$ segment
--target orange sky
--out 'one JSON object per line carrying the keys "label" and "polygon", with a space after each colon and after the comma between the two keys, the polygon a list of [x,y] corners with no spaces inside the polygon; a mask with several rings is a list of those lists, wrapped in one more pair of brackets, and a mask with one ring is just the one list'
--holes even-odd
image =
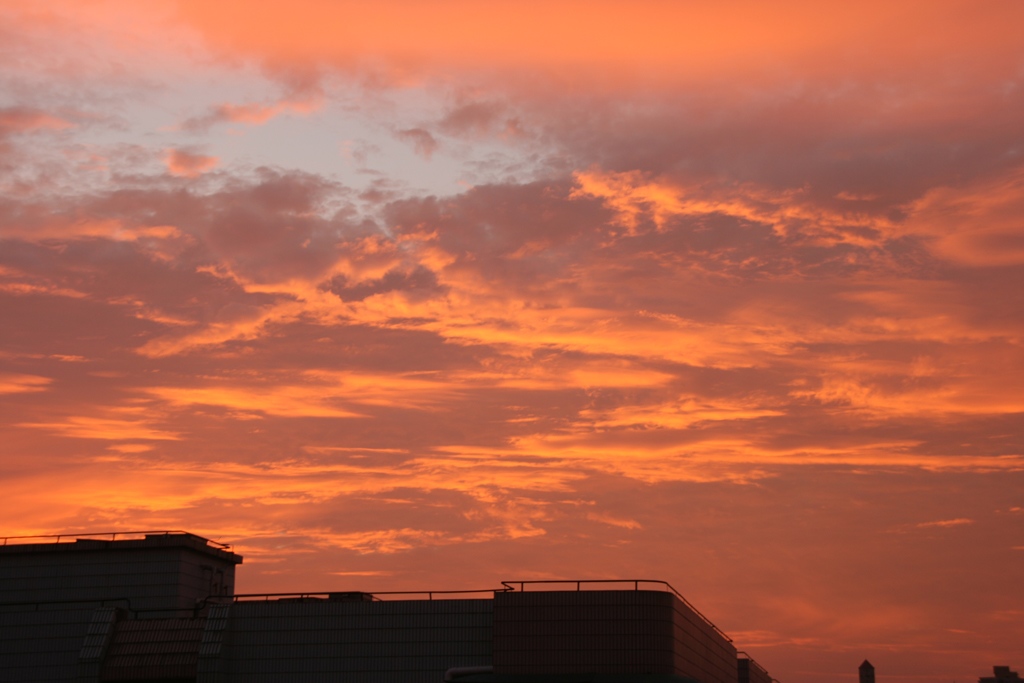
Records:
{"label": "orange sky", "polygon": [[624,577],[668,580],[784,683],[853,679],[863,658],[875,663],[880,681],[973,680],[997,664],[1024,666],[1020,573],[1024,552],[1024,85],[1024,5],[1018,2],[865,2],[838,8],[811,2],[532,2],[13,2],[0,3],[0,467],[4,535],[180,527],[232,544],[244,556],[239,591],[451,589],[495,585],[503,579]]}

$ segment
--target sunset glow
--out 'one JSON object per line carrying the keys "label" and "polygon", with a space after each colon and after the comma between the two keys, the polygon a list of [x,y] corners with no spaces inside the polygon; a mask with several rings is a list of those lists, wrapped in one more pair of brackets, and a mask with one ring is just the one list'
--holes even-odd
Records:
{"label": "sunset glow", "polygon": [[865,657],[876,666],[880,682],[972,681],[996,664],[1024,664],[1024,2],[904,2],[463,2],[0,0],[0,415],[3,535],[180,528],[231,544],[246,559],[237,576],[239,592],[480,588],[507,579],[622,577],[668,580],[783,683],[852,682]]}

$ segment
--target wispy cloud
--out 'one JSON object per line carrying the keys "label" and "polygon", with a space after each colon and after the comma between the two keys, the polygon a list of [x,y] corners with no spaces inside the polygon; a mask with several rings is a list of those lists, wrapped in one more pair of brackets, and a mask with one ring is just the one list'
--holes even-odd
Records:
{"label": "wispy cloud", "polygon": [[226,103],[215,105],[205,114],[187,119],[178,126],[180,130],[188,132],[204,132],[212,126],[225,123],[235,123],[260,126],[284,114],[307,115],[320,109],[323,105],[322,98],[317,96],[307,96],[298,98],[287,98],[273,103],[244,103],[240,104]]}
{"label": "wispy cloud", "polygon": [[144,419],[136,420],[83,416],[71,416],[63,420],[54,422],[33,422],[19,423],[14,426],[44,430],[64,436],[85,439],[97,439],[117,441],[142,440],[177,440],[182,438],[180,434],[159,429]]}
{"label": "wispy cloud", "polygon": [[39,392],[48,390],[48,385],[52,382],[52,378],[32,375],[6,374],[0,374],[0,394],[6,394],[30,392]]}
{"label": "wispy cloud", "polygon": [[948,519],[919,523],[915,526],[919,528],[938,527],[952,527],[973,524],[975,520],[966,518],[956,518],[952,519]]}

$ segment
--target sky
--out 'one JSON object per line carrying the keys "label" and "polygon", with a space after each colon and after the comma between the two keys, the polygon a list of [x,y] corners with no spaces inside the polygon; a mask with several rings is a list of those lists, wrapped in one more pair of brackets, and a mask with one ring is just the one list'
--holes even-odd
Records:
{"label": "sky", "polygon": [[503,580],[632,578],[667,580],[783,683],[851,681],[866,657],[883,683],[970,682],[999,663],[1024,668],[1024,4],[1018,0],[825,3],[800,0],[482,1],[0,0],[0,531],[4,536],[178,528],[231,544],[243,557],[238,592],[495,588]]}

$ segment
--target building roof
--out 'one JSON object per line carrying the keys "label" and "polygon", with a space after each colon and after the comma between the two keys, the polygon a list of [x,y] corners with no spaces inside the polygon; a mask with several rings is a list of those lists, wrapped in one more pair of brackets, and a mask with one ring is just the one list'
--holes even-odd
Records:
{"label": "building roof", "polygon": [[186,548],[236,564],[242,564],[242,556],[231,552],[230,545],[217,542],[188,532],[176,530],[122,532],[0,537],[0,555],[46,553],[91,552],[109,550],[151,550],[155,548]]}

